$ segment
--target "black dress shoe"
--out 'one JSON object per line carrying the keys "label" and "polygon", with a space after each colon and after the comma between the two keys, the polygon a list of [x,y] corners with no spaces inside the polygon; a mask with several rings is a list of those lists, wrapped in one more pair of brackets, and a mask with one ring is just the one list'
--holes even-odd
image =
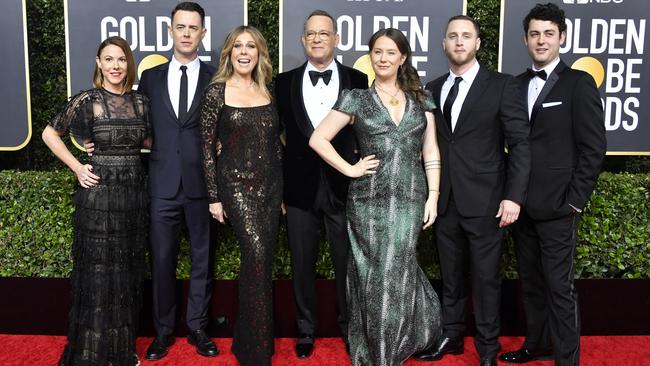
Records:
{"label": "black dress shoe", "polygon": [[497,366],[497,361],[496,357],[485,357],[480,360],[480,366]]}
{"label": "black dress shoe", "polygon": [[301,334],[296,343],[296,354],[298,358],[306,358],[310,357],[313,352],[314,344],[314,340],[312,335]]}
{"label": "black dress shoe", "polygon": [[145,359],[152,361],[156,360],[160,360],[168,354],[168,348],[175,342],[175,338],[170,335],[165,336],[157,336],[150,345],[147,349],[145,355]]}
{"label": "black dress shoe", "polygon": [[204,330],[200,329],[198,330],[192,331],[188,334],[187,338],[189,344],[194,345],[197,353],[203,356],[208,357],[213,357],[218,355],[219,351],[217,347],[213,341],[208,337]]}
{"label": "black dress shoe", "polygon": [[532,351],[524,347],[516,351],[503,353],[499,357],[500,360],[507,363],[526,363],[531,361],[538,360],[551,359],[552,355],[552,351],[547,350],[541,351]]}
{"label": "black dress shoe", "polygon": [[415,354],[414,357],[417,361],[431,361],[440,360],[445,354],[449,354],[458,355],[464,353],[464,341],[462,337],[456,338],[445,337],[441,337],[436,344],[420,352]]}

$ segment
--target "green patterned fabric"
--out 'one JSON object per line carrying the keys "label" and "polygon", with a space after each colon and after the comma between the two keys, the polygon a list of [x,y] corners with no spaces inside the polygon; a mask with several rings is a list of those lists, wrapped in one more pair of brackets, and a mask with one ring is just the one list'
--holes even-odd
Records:
{"label": "green patterned fabric", "polygon": [[351,253],[348,271],[347,286],[350,317],[348,334],[353,365],[376,366],[400,365],[413,354],[433,344],[441,332],[440,305],[437,295],[417,262],[416,253],[417,240],[421,231],[424,206],[428,190],[422,163],[420,158],[426,125],[425,110],[435,109],[435,104],[428,94],[425,103],[421,104],[407,97],[404,115],[399,124],[393,122],[388,111],[373,88],[365,90],[343,90],[334,109],[354,116],[353,126],[358,142],[361,157],[373,154],[381,161],[376,173],[352,180],[347,201],[348,228],[351,245]]}

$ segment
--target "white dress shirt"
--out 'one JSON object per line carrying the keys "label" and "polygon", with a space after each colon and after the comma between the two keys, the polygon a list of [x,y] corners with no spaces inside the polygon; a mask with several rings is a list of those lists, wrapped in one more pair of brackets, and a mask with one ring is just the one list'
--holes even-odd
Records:
{"label": "white dress shirt", "polygon": [[[532,111],[538,97],[546,82],[546,81],[535,75],[530,81],[528,87],[528,108],[529,120],[532,115]],[[541,69],[537,70],[533,64],[532,69],[534,71],[539,71],[544,70],[547,75],[547,79],[551,74],[560,61],[559,56],[558,58]]]}
{"label": "white dress shirt", "polygon": [[[182,72],[180,68],[183,64],[179,62],[173,55],[169,66],[167,79],[168,91],[172,106],[178,118],[179,95]],[[188,111],[191,106],[196,92],[199,77],[200,63],[198,56],[192,61],[186,64],[187,68],[186,72],[188,80],[188,98],[187,105]]]}
{"label": "white dress shirt", "polygon": [[458,93],[451,110],[451,123],[452,133],[454,130],[464,102],[470,88],[479,71],[480,67],[479,63],[476,61],[473,66],[462,75],[456,75],[450,69],[448,78],[444,83],[441,90],[440,108],[443,108],[447,97],[455,81],[455,78],[459,76],[463,79],[459,84]]}
{"label": "white dress shirt", "polygon": [[309,76],[309,71],[313,71],[322,72],[308,62],[304,72],[302,86],[302,92],[303,102],[309,118],[314,128],[316,128],[329,112],[336,102],[338,98],[340,81],[339,83],[338,67],[333,59],[324,71],[332,70],[330,82],[326,85],[321,77],[319,78],[317,84],[313,85]]}

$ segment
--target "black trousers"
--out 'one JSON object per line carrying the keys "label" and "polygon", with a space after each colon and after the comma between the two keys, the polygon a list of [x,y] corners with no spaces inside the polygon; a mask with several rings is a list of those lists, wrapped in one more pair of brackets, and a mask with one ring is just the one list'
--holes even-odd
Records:
{"label": "black trousers", "polygon": [[443,335],[452,338],[462,337],[465,332],[465,316],[468,294],[466,287],[466,279],[469,273],[477,332],[475,340],[476,349],[481,357],[496,357],[500,347],[498,340],[500,329],[500,318],[501,278],[499,272],[499,263],[501,258],[503,230],[498,227],[499,220],[492,216],[484,217],[463,217],[458,212],[452,196],[445,214],[438,217],[436,224],[436,237],[440,261],[443,285],[442,304]]}
{"label": "black trousers", "polygon": [[315,289],[315,265],[318,257],[321,234],[321,227],[324,223],[326,237],[330,245],[330,252],[335,272],[338,316],[337,321],[345,340],[347,332],[348,315],[346,301],[346,280],[349,245],[345,207],[342,203],[336,201],[325,185],[321,184],[314,205],[309,209],[287,206],[287,221],[288,241],[291,253],[291,258],[294,294],[296,302],[298,331],[302,334],[313,336],[316,327],[318,318]]}
{"label": "black trousers", "polygon": [[211,253],[210,247],[211,239],[211,218],[209,214],[207,198],[199,199],[190,199],[185,196],[181,187],[175,197],[168,199],[152,197],[150,207],[150,238],[152,261],[153,309],[154,326],[158,335],[170,335],[174,332],[177,309],[176,269],[180,242],[180,234],[183,223],[187,226],[191,248],[191,258],[192,264],[186,317],[188,327],[191,331],[206,328],[208,321],[208,307],[211,296],[211,285],[212,279],[210,263]]}
{"label": "black trousers", "polygon": [[523,213],[513,227],[517,255],[519,275],[522,285],[527,324],[525,347],[537,351],[553,349],[556,365],[579,365],[580,319],[577,294],[574,284],[574,258],[577,239],[577,228],[580,214],[572,214],[555,219],[542,221],[533,219]]}

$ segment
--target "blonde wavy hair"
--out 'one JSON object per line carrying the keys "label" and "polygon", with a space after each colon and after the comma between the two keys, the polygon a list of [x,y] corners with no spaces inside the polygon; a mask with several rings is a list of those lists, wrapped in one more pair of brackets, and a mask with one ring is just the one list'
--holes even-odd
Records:
{"label": "blonde wavy hair", "polygon": [[211,83],[220,82],[225,82],[233,76],[234,70],[231,60],[231,53],[235,42],[238,36],[244,33],[249,33],[253,39],[257,47],[258,53],[258,62],[252,74],[252,79],[265,94],[267,98],[271,99],[271,95],[266,86],[271,82],[273,69],[270,61],[267,43],[261,32],[252,26],[243,25],[237,27],[230,31],[225,40],[221,51],[220,58],[219,67],[212,79]]}

